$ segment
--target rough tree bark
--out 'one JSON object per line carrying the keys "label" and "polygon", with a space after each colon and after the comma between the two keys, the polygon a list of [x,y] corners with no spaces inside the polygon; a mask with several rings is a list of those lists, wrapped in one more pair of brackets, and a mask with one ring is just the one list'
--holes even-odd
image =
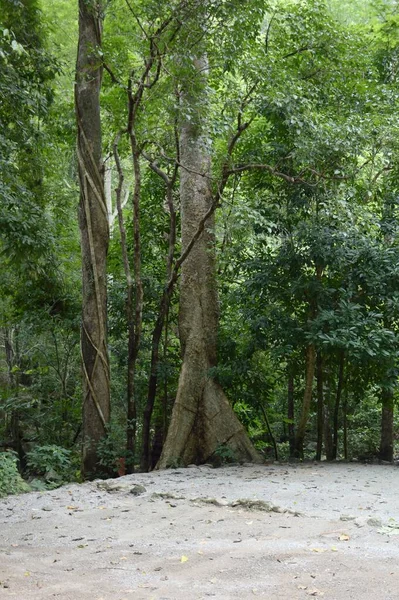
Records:
{"label": "rough tree bark", "polygon": [[101,3],[95,0],[79,0],[79,37],[76,70],[75,101],[78,134],[77,143],[80,189],[79,221],[81,236],[82,266],[82,320],[81,343],[83,374],[83,451],[82,470],[85,477],[94,477],[99,471],[97,446],[99,441],[106,435],[106,430],[110,415],[109,363],[107,349],[106,306],[107,302],[106,285],[107,256],[109,235],[108,216],[105,198],[102,156],[102,145],[99,97],[102,77],[101,61],[98,55],[98,50],[101,46]]}
{"label": "rough tree bark", "polygon": [[[229,447],[238,459],[253,461],[261,460],[236,416],[220,386],[209,375],[209,368],[216,366],[217,344],[218,310],[214,250],[214,219],[210,216],[205,229],[182,266],[180,290],[180,304],[179,327],[183,361],[180,374],[178,389],[167,436],[157,468],[165,468],[177,462],[184,464],[194,463],[199,464],[208,460],[221,445]],[[212,204],[212,193],[210,185],[210,170],[211,164],[206,127],[199,116],[204,114],[207,98],[206,78],[207,62],[205,57],[194,60],[196,92],[184,93],[183,114],[180,135],[180,160],[183,167],[180,174],[181,220],[183,249],[189,244],[197,230],[200,222]]]}

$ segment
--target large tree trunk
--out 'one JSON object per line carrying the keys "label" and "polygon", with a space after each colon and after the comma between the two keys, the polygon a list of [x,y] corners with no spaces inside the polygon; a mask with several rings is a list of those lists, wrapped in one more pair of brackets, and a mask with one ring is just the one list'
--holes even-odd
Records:
{"label": "large tree trunk", "polygon": [[393,425],[394,415],[394,394],[392,389],[388,389],[384,388],[381,392],[382,409],[381,430],[381,437],[379,453],[379,458],[382,460],[392,462],[393,460],[393,439],[394,429]]}
{"label": "large tree trunk", "polygon": [[106,319],[106,269],[109,233],[108,215],[104,191],[100,110],[99,98],[102,74],[98,51],[101,46],[101,30],[100,3],[95,0],[79,0],[79,38],[76,73],[75,101],[78,132],[77,147],[79,167],[80,196],[79,220],[81,236],[82,264],[82,327],[81,340],[83,376],[83,475],[92,477],[99,473],[97,446],[100,440],[105,436],[110,413],[109,364],[107,350]]}
{"label": "large tree trunk", "polygon": [[[182,464],[203,463],[211,457],[217,448],[223,445],[229,447],[237,459],[251,461],[261,460],[240,423],[221,388],[209,375],[209,368],[216,366],[218,313],[214,249],[214,218],[210,217],[204,231],[182,266],[179,325],[183,361],[170,425],[158,468],[165,468],[177,462]],[[207,100],[206,83],[207,60],[203,57],[194,61],[196,81],[196,93],[185,94],[182,109],[183,114],[180,141],[180,162],[182,166],[180,184],[182,240],[183,249],[187,246],[196,232],[201,219],[212,205],[212,192],[210,186],[210,150],[208,145],[206,128],[202,121]]]}

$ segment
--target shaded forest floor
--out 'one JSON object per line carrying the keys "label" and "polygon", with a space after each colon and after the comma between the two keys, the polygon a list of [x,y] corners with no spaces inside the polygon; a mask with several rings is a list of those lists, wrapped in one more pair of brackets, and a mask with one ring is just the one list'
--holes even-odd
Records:
{"label": "shaded forest floor", "polygon": [[353,464],[309,464],[300,465],[233,466],[214,469],[205,466],[134,475],[108,481],[66,486],[54,491],[6,498],[0,501],[0,598],[24,600],[164,600],[235,599],[304,600],[313,597],[329,600],[397,600],[399,585],[399,467]]}

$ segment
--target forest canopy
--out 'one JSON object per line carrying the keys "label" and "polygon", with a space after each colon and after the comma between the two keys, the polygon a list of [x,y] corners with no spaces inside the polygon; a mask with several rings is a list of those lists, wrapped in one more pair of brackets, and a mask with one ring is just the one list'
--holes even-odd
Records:
{"label": "forest canopy", "polygon": [[46,0],[0,0],[0,459],[0,496],[6,462],[39,489],[72,480],[208,462],[218,465],[234,461],[376,459],[393,462],[398,431],[399,287],[399,123],[399,7],[396,0],[343,2],[339,0]]}

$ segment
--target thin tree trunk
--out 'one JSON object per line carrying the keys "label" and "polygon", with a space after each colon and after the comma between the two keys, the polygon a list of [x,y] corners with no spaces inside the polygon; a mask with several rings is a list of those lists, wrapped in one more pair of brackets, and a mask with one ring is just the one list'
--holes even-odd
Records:
{"label": "thin tree trunk", "polygon": [[11,389],[14,383],[14,376],[13,372],[14,360],[14,351],[12,337],[13,339],[13,330],[5,327],[4,332],[4,340],[5,356],[7,367],[7,371],[8,387]]}
{"label": "thin tree trunk", "polygon": [[[167,431],[168,425],[168,400],[169,396],[168,389],[168,374],[169,373],[165,372],[164,381],[164,386],[162,407],[163,415],[163,431],[162,448],[166,438]],[[168,352],[169,330],[169,311],[168,311],[165,319],[164,338],[164,364],[166,364]]]}
{"label": "thin tree trunk", "polygon": [[[127,402],[126,459],[126,470],[128,474],[134,472],[136,448],[137,416],[137,409],[134,384],[137,361],[142,332],[143,286],[141,275],[141,244],[140,221],[140,208],[142,181],[141,172],[141,162],[142,149],[137,138],[136,122],[139,109],[142,103],[145,90],[151,89],[155,85],[159,78],[161,67],[161,60],[158,47],[154,41],[170,21],[166,21],[150,39],[150,54],[144,62],[144,67],[139,79],[135,81],[135,74],[133,70],[130,75],[127,89],[128,101],[128,118],[126,130],[119,133],[114,144],[114,154],[117,165],[119,180],[117,191],[119,202],[120,223],[122,214],[121,203],[121,197],[123,186],[123,173],[118,154],[118,143],[122,134],[127,134],[130,144],[134,175],[133,206],[133,242],[134,249],[133,256],[134,290],[127,257],[126,238],[124,242],[124,266],[128,284],[128,302],[127,310],[128,332]],[[152,81],[150,76],[153,66],[157,66]]]}
{"label": "thin tree trunk", "polygon": [[153,438],[152,440],[150,456],[150,465],[149,467],[151,470],[155,468],[158,461],[161,455],[163,446],[164,433],[162,419],[158,419],[160,420],[156,419],[154,430],[155,429]]}
{"label": "thin tree trunk", "polygon": [[151,366],[147,400],[143,416],[143,436],[142,443],[141,466],[141,470],[145,472],[149,470],[150,466],[150,429],[153,410],[155,403],[158,378],[159,348],[161,338],[167,309],[170,301],[169,294],[161,305],[153,332],[152,341]]}
{"label": "thin tree trunk", "polygon": [[326,460],[329,461],[333,460],[333,440],[331,428],[331,387],[328,379],[327,383],[328,383],[325,396],[324,415],[324,443],[326,456]]}
{"label": "thin tree trunk", "polygon": [[100,111],[99,98],[102,75],[101,62],[98,56],[98,51],[101,47],[101,4],[94,0],[79,0],[79,38],[76,71],[75,102],[78,132],[77,147],[80,187],[79,221],[81,236],[82,262],[82,322],[81,345],[83,373],[83,448],[82,471],[85,476],[94,476],[100,472],[98,461],[98,443],[105,435],[110,416],[110,379],[107,346],[107,327],[106,323],[107,305],[106,271],[109,233],[107,208],[104,191]]}
{"label": "thin tree trunk", "polygon": [[[304,440],[310,411],[312,396],[313,383],[316,365],[316,350],[314,344],[310,343],[307,349],[306,360],[305,388],[301,415],[299,423],[297,427],[295,443],[295,457],[303,460],[304,454]],[[309,322],[316,318],[318,310],[318,295],[316,294],[309,299]],[[315,263],[315,273],[318,286],[321,286],[323,271],[322,265]]]}
{"label": "thin tree trunk", "polygon": [[[169,21],[166,21],[150,39],[150,54],[144,62],[144,68],[138,81],[134,82],[135,74],[132,70],[128,84],[128,121],[126,131],[130,144],[134,175],[133,208],[133,222],[134,256],[133,262],[134,278],[134,310],[128,325],[129,332],[128,349],[127,420],[127,444],[126,469],[127,473],[133,473],[136,451],[137,410],[134,386],[134,381],[142,331],[143,291],[143,285],[141,275],[141,245],[140,222],[140,207],[142,182],[140,161],[142,152],[137,136],[136,123],[139,108],[142,103],[145,90],[149,90],[155,85],[159,78],[161,67],[161,60],[158,47],[154,40],[158,37]],[[156,71],[151,81],[151,70],[156,65]],[[133,92],[133,85],[137,86]]]}
{"label": "thin tree trunk", "polygon": [[275,459],[277,461],[279,460],[278,449],[275,437],[273,434],[270,424],[270,422],[266,411],[262,404],[259,402],[258,404],[262,413],[264,421],[266,425],[270,439],[272,443],[274,451]]}
{"label": "thin tree trunk", "polygon": [[345,355],[343,350],[340,355],[339,364],[339,370],[337,388],[334,410],[333,427],[333,435],[332,456],[332,460],[336,460],[338,451],[338,439],[339,417],[340,404],[341,404],[342,391],[344,386],[344,377]]}
{"label": "thin tree trunk", "polygon": [[317,351],[317,361],[316,365],[317,373],[317,439],[316,460],[320,462],[322,454],[323,436],[323,411],[324,401],[323,378],[323,361],[321,353]]}
{"label": "thin tree trunk", "polygon": [[316,353],[314,344],[309,344],[307,349],[306,364],[305,390],[304,394],[301,417],[297,429],[295,443],[295,457],[303,459],[304,453],[303,449],[304,445],[305,434],[309,416],[311,404],[313,383],[316,360]]}
{"label": "thin tree trunk", "polygon": [[[183,360],[176,399],[168,432],[161,457],[157,467],[164,468],[178,461],[184,464],[206,462],[222,444],[228,446],[237,458],[248,460],[261,460],[236,416],[221,388],[208,374],[210,368],[216,366],[218,314],[214,249],[214,219],[210,215],[207,225],[182,266],[179,326]],[[201,221],[212,207],[213,199],[210,184],[210,155],[207,131],[199,116],[203,114],[207,99],[206,80],[207,60],[204,56],[194,61],[195,75],[197,82],[196,93],[184,93],[180,145],[180,160],[182,165],[180,183],[182,230],[182,246],[186,249],[195,236]],[[193,116],[191,122],[183,116],[188,114]]]}
{"label": "thin tree trunk", "polygon": [[[136,411],[134,393],[135,357],[135,330],[134,307],[134,298],[133,281],[129,261],[125,226],[124,222],[122,202],[122,193],[124,182],[124,175],[118,151],[118,147],[120,135],[119,133],[114,143],[113,151],[118,174],[118,185],[116,189],[116,203],[120,236],[121,250],[127,287],[126,314],[128,333],[128,351],[127,374],[127,439],[126,446],[127,450],[126,463],[126,473],[132,473],[134,468],[135,444],[135,433]],[[132,418],[133,422],[128,421]]]}
{"label": "thin tree trunk", "polygon": [[[152,337],[152,345],[150,375],[148,390],[147,402],[144,410],[143,421],[143,432],[141,462],[141,470],[145,472],[149,470],[150,466],[150,432],[151,420],[156,398],[158,379],[159,351],[160,343],[165,322],[168,314],[173,287],[169,291],[168,283],[172,275],[174,257],[176,241],[176,214],[173,201],[173,189],[177,175],[177,169],[170,181],[164,173],[166,180],[166,190],[169,214],[170,218],[169,232],[168,253],[166,269],[167,281],[161,300],[157,318]],[[154,171],[160,173],[160,169]]]}
{"label": "thin tree trunk", "polygon": [[[381,401],[381,429],[379,453],[380,460],[392,462],[394,454],[394,392],[392,388],[397,382],[397,376],[392,368],[386,371],[387,381],[391,387],[382,387],[380,395]],[[388,201],[384,206],[383,223],[387,224],[394,219],[394,204]],[[384,327],[389,330],[393,328],[392,317],[388,316],[387,310],[384,317]],[[384,241],[387,247],[392,246],[393,242],[393,235],[386,233],[384,237]]]}
{"label": "thin tree trunk", "polygon": [[112,193],[112,170],[111,157],[109,156],[104,165],[104,188],[107,210],[108,216],[109,228],[110,232],[112,231],[113,221]]}
{"label": "thin tree trunk", "polygon": [[343,442],[344,454],[344,458],[347,462],[348,458],[348,421],[347,417],[348,405],[348,392],[346,387],[343,405]]}
{"label": "thin tree trunk", "polygon": [[379,458],[384,461],[393,462],[393,437],[394,429],[393,425],[394,415],[394,395],[393,390],[384,388],[381,392],[382,409],[381,428],[381,436],[379,454]]}
{"label": "thin tree trunk", "polygon": [[13,330],[6,330],[5,345],[6,357],[10,390],[15,398],[15,407],[11,409],[11,412],[8,431],[11,441],[11,445],[18,455],[19,462],[18,467],[22,473],[26,467],[26,454],[23,445],[23,435],[21,427],[21,412],[18,406],[20,386],[20,375],[19,370],[21,365],[18,334],[18,329]]}
{"label": "thin tree trunk", "polygon": [[129,474],[134,472],[134,467],[136,444],[137,416],[137,410],[134,387],[134,380],[141,336],[142,326],[143,288],[141,276],[141,250],[140,217],[141,181],[140,152],[134,131],[132,128],[130,135],[135,180],[133,196],[133,224],[134,246],[134,269],[135,291],[135,303],[133,315],[129,315],[130,319],[129,326],[128,354],[127,417],[127,441],[126,472]]}
{"label": "thin tree trunk", "polygon": [[288,392],[287,396],[288,400],[288,405],[287,416],[289,421],[288,426],[289,447],[290,451],[290,458],[293,458],[295,455],[295,416],[294,393],[294,377],[292,373],[289,373],[288,378]]}

